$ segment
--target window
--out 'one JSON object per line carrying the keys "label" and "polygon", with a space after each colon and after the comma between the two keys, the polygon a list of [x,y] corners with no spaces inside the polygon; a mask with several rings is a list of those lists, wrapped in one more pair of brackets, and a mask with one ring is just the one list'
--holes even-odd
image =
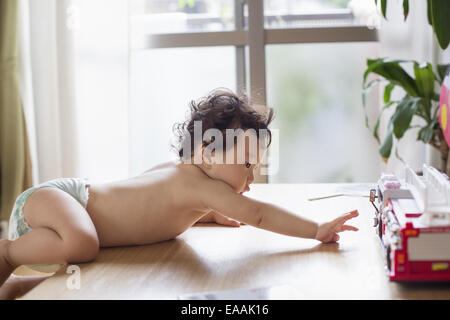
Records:
{"label": "window", "polygon": [[[67,24],[72,23],[72,27],[74,39],[74,73],[76,77],[76,98],[78,118],[80,149],[83,156],[80,160],[80,170],[84,176],[96,181],[105,181],[126,178],[129,174],[129,158],[127,152],[129,146],[127,113],[128,85],[128,52],[127,31],[128,19],[127,10],[128,2],[123,0],[76,0],[67,8]],[[108,8],[108,14],[104,14],[106,8]]]}
{"label": "window", "polygon": [[132,15],[132,22],[136,32],[148,32],[156,34],[164,33],[168,33],[216,31],[234,30],[234,7],[233,0],[149,0],[145,1],[135,0],[130,2],[130,11]]}
{"label": "window", "polygon": [[235,53],[233,47],[207,47],[205,48],[185,48],[145,50],[133,52],[131,56],[130,100],[131,142],[131,174],[138,174],[159,163],[175,158],[176,154],[170,148],[173,136],[172,127],[176,122],[181,122],[185,119],[188,112],[188,105],[190,101],[204,95],[214,87],[226,87],[234,91],[236,87],[234,72],[235,68]]}
{"label": "window", "polygon": [[331,26],[344,25],[350,25],[355,23],[353,12],[348,7],[349,0],[299,0],[291,1],[269,0],[265,0],[264,3],[265,28],[287,28],[311,26],[322,26],[327,25]]}
{"label": "window", "polygon": [[377,45],[369,43],[307,44],[271,45],[266,47],[267,90],[268,104],[276,107],[277,113],[273,127],[280,128],[279,157],[279,169],[277,174],[269,176],[269,182],[345,182],[370,181],[372,178],[366,167],[376,168],[378,160],[374,141],[364,124],[364,115],[360,95],[356,94],[361,90],[361,78],[365,68],[365,57],[375,50]]}
{"label": "window", "polygon": [[[171,125],[184,119],[189,101],[204,95],[216,87],[228,87],[233,90],[246,90],[253,100],[275,108],[278,120],[273,127],[280,130],[280,171],[268,181],[285,182],[333,182],[354,181],[367,178],[365,168],[352,162],[350,149],[342,153],[341,142],[328,146],[322,163],[334,163],[328,170],[323,170],[314,159],[322,153],[316,146],[327,140],[321,135],[330,124],[327,119],[338,117],[334,123],[343,140],[361,133],[360,127],[365,125],[362,110],[356,111],[360,103],[360,83],[363,71],[364,55],[369,53],[367,42],[377,41],[377,31],[360,22],[349,5],[356,0],[274,0],[256,1],[234,0],[213,1],[175,0],[170,1],[143,0],[130,2],[131,40],[131,77],[130,90],[132,141],[132,174],[137,173],[163,160],[169,160],[170,139],[172,135]],[[297,148],[296,142],[300,148],[300,153],[309,152],[302,165],[311,167],[307,173],[296,170],[291,151]],[[287,97],[302,99],[298,86],[303,80],[311,89],[300,108],[295,102],[282,100]],[[359,142],[364,147],[368,147],[369,135],[368,131]],[[267,181],[267,177],[259,177],[256,181]],[[150,135],[162,133],[157,140]],[[347,67],[342,60],[348,61]],[[328,136],[331,142],[335,138]]]}

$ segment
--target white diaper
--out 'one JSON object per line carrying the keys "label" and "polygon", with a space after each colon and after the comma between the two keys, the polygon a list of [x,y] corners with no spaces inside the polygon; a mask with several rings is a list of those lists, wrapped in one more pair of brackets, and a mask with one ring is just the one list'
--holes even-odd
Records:
{"label": "white diaper", "polygon": [[[28,197],[35,191],[45,187],[56,188],[66,192],[74,198],[85,208],[86,208],[89,196],[88,185],[89,187],[88,179],[84,178],[60,178],[45,182],[34,187],[28,189],[21,193],[17,198],[12,211],[9,222],[9,232],[8,236],[9,240],[15,240],[30,231],[31,228],[24,219],[23,208]],[[30,268],[44,272],[54,272],[59,269],[60,265],[55,265],[53,264],[49,265],[29,265]]]}

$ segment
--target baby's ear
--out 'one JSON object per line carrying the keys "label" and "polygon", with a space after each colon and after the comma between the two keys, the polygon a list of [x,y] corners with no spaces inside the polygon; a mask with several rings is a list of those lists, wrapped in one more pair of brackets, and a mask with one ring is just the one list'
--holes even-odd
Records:
{"label": "baby's ear", "polygon": [[206,146],[202,146],[202,165],[209,169],[212,167],[213,161],[212,157],[213,159],[212,153]]}

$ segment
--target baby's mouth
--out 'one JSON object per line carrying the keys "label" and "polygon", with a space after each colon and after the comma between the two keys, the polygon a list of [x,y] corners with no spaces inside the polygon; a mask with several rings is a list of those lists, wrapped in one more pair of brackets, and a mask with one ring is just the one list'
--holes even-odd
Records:
{"label": "baby's mouth", "polygon": [[241,195],[244,193],[250,191],[250,188],[247,186],[243,191],[238,194],[242,194]]}

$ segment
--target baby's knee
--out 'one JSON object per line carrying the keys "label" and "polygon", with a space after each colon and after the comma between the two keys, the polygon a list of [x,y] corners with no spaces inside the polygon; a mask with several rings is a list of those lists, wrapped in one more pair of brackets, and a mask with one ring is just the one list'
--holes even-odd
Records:
{"label": "baby's knee", "polygon": [[97,234],[81,233],[77,233],[79,234],[74,234],[70,241],[65,244],[65,247],[67,262],[72,263],[80,262],[79,263],[92,261],[97,257],[99,250],[99,242]]}

